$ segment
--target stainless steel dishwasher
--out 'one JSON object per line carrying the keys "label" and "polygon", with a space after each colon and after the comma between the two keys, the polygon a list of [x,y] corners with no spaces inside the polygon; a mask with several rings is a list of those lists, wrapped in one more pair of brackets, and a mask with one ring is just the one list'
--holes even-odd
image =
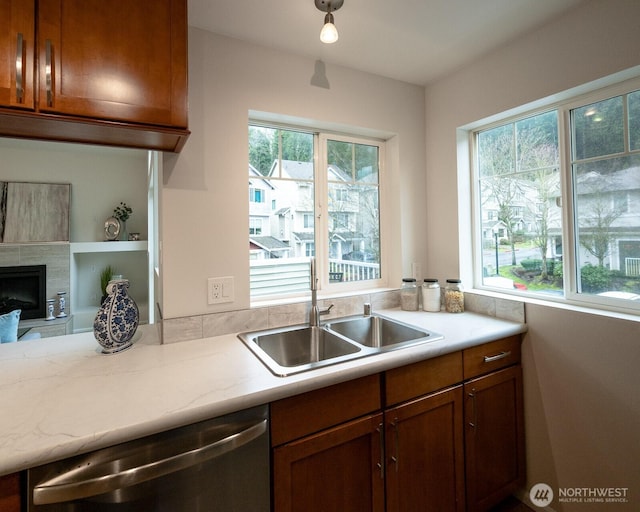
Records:
{"label": "stainless steel dishwasher", "polygon": [[268,406],[261,406],[236,413],[150,436],[61,461],[39,466],[28,471],[28,512],[269,512],[270,505]]}

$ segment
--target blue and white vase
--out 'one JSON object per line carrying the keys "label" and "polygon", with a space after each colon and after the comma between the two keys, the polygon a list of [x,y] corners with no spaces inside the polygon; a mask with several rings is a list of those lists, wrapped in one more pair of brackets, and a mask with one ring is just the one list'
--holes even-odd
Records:
{"label": "blue and white vase", "polygon": [[132,339],[137,329],[139,322],[139,311],[136,303],[128,294],[129,283],[128,279],[113,279],[106,287],[107,296],[94,319],[94,337],[103,348],[102,352],[106,354],[113,354],[129,348],[132,344]]}

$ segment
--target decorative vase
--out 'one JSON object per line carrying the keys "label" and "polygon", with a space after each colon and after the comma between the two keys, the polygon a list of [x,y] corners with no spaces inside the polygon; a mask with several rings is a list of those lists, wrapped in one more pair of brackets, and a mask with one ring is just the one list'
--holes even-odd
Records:
{"label": "decorative vase", "polygon": [[128,233],[127,228],[126,221],[120,220],[120,227],[119,240],[122,241],[128,241]]}
{"label": "decorative vase", "polygon": [[55,309],[55,299],[50,298],[52,299],[47,299],[47,316],[44,320],[50,321],[55,319],[54,313]]}
{"label": "decorative vase", "polygon": [[59,292],[57,293],[58,297],[58,308],[59,312],[58,313],[57,318],[63,318],[67,316],[66,311],[66,292]]}
{"label": "decorative vase", "polygon": [[129,348],[132,344],[132,339],[137,329],[139,322],[139,313],[137,305],[133,299],[128,295],[129,281],[121,278],[110,281],[106,288],[107,296],[95,317],[94,324],[94,337],[103,348],[102,352],[106,354],[113,354]]}

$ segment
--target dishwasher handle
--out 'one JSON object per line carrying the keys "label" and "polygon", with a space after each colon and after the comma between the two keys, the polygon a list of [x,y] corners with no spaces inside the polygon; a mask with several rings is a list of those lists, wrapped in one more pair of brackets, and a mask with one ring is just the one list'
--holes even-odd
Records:
{"label": "dishwasher handle", "polygon": [[[129,487],[182,470],[213,459],[244,445],[259,437],[266,432],[268,423],[266,419],[262,419],[239,431],[233,433],[204,446],[181,452],[177,454],[114,473],[105,473],[82,480],[74,480],[70,474],[63,474],[41,483],[33,488],[33,504],[38,505],[53,504],[91,497]],[[72,470],[68,473],[76,472]]]}

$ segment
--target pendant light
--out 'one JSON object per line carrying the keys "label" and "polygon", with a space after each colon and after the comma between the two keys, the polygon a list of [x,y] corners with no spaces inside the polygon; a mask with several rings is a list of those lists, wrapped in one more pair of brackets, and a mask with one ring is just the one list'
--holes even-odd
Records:
{"label": "pendant light", "polygon": [[345,0],[315,0],[315,6],[320,10],[326,13],[323,27],[320,34],[320,40],[324,43],[330,44],[336,42],[338,39],[338,32],[335,26],[332,12],[338,10],[343,4]]}

